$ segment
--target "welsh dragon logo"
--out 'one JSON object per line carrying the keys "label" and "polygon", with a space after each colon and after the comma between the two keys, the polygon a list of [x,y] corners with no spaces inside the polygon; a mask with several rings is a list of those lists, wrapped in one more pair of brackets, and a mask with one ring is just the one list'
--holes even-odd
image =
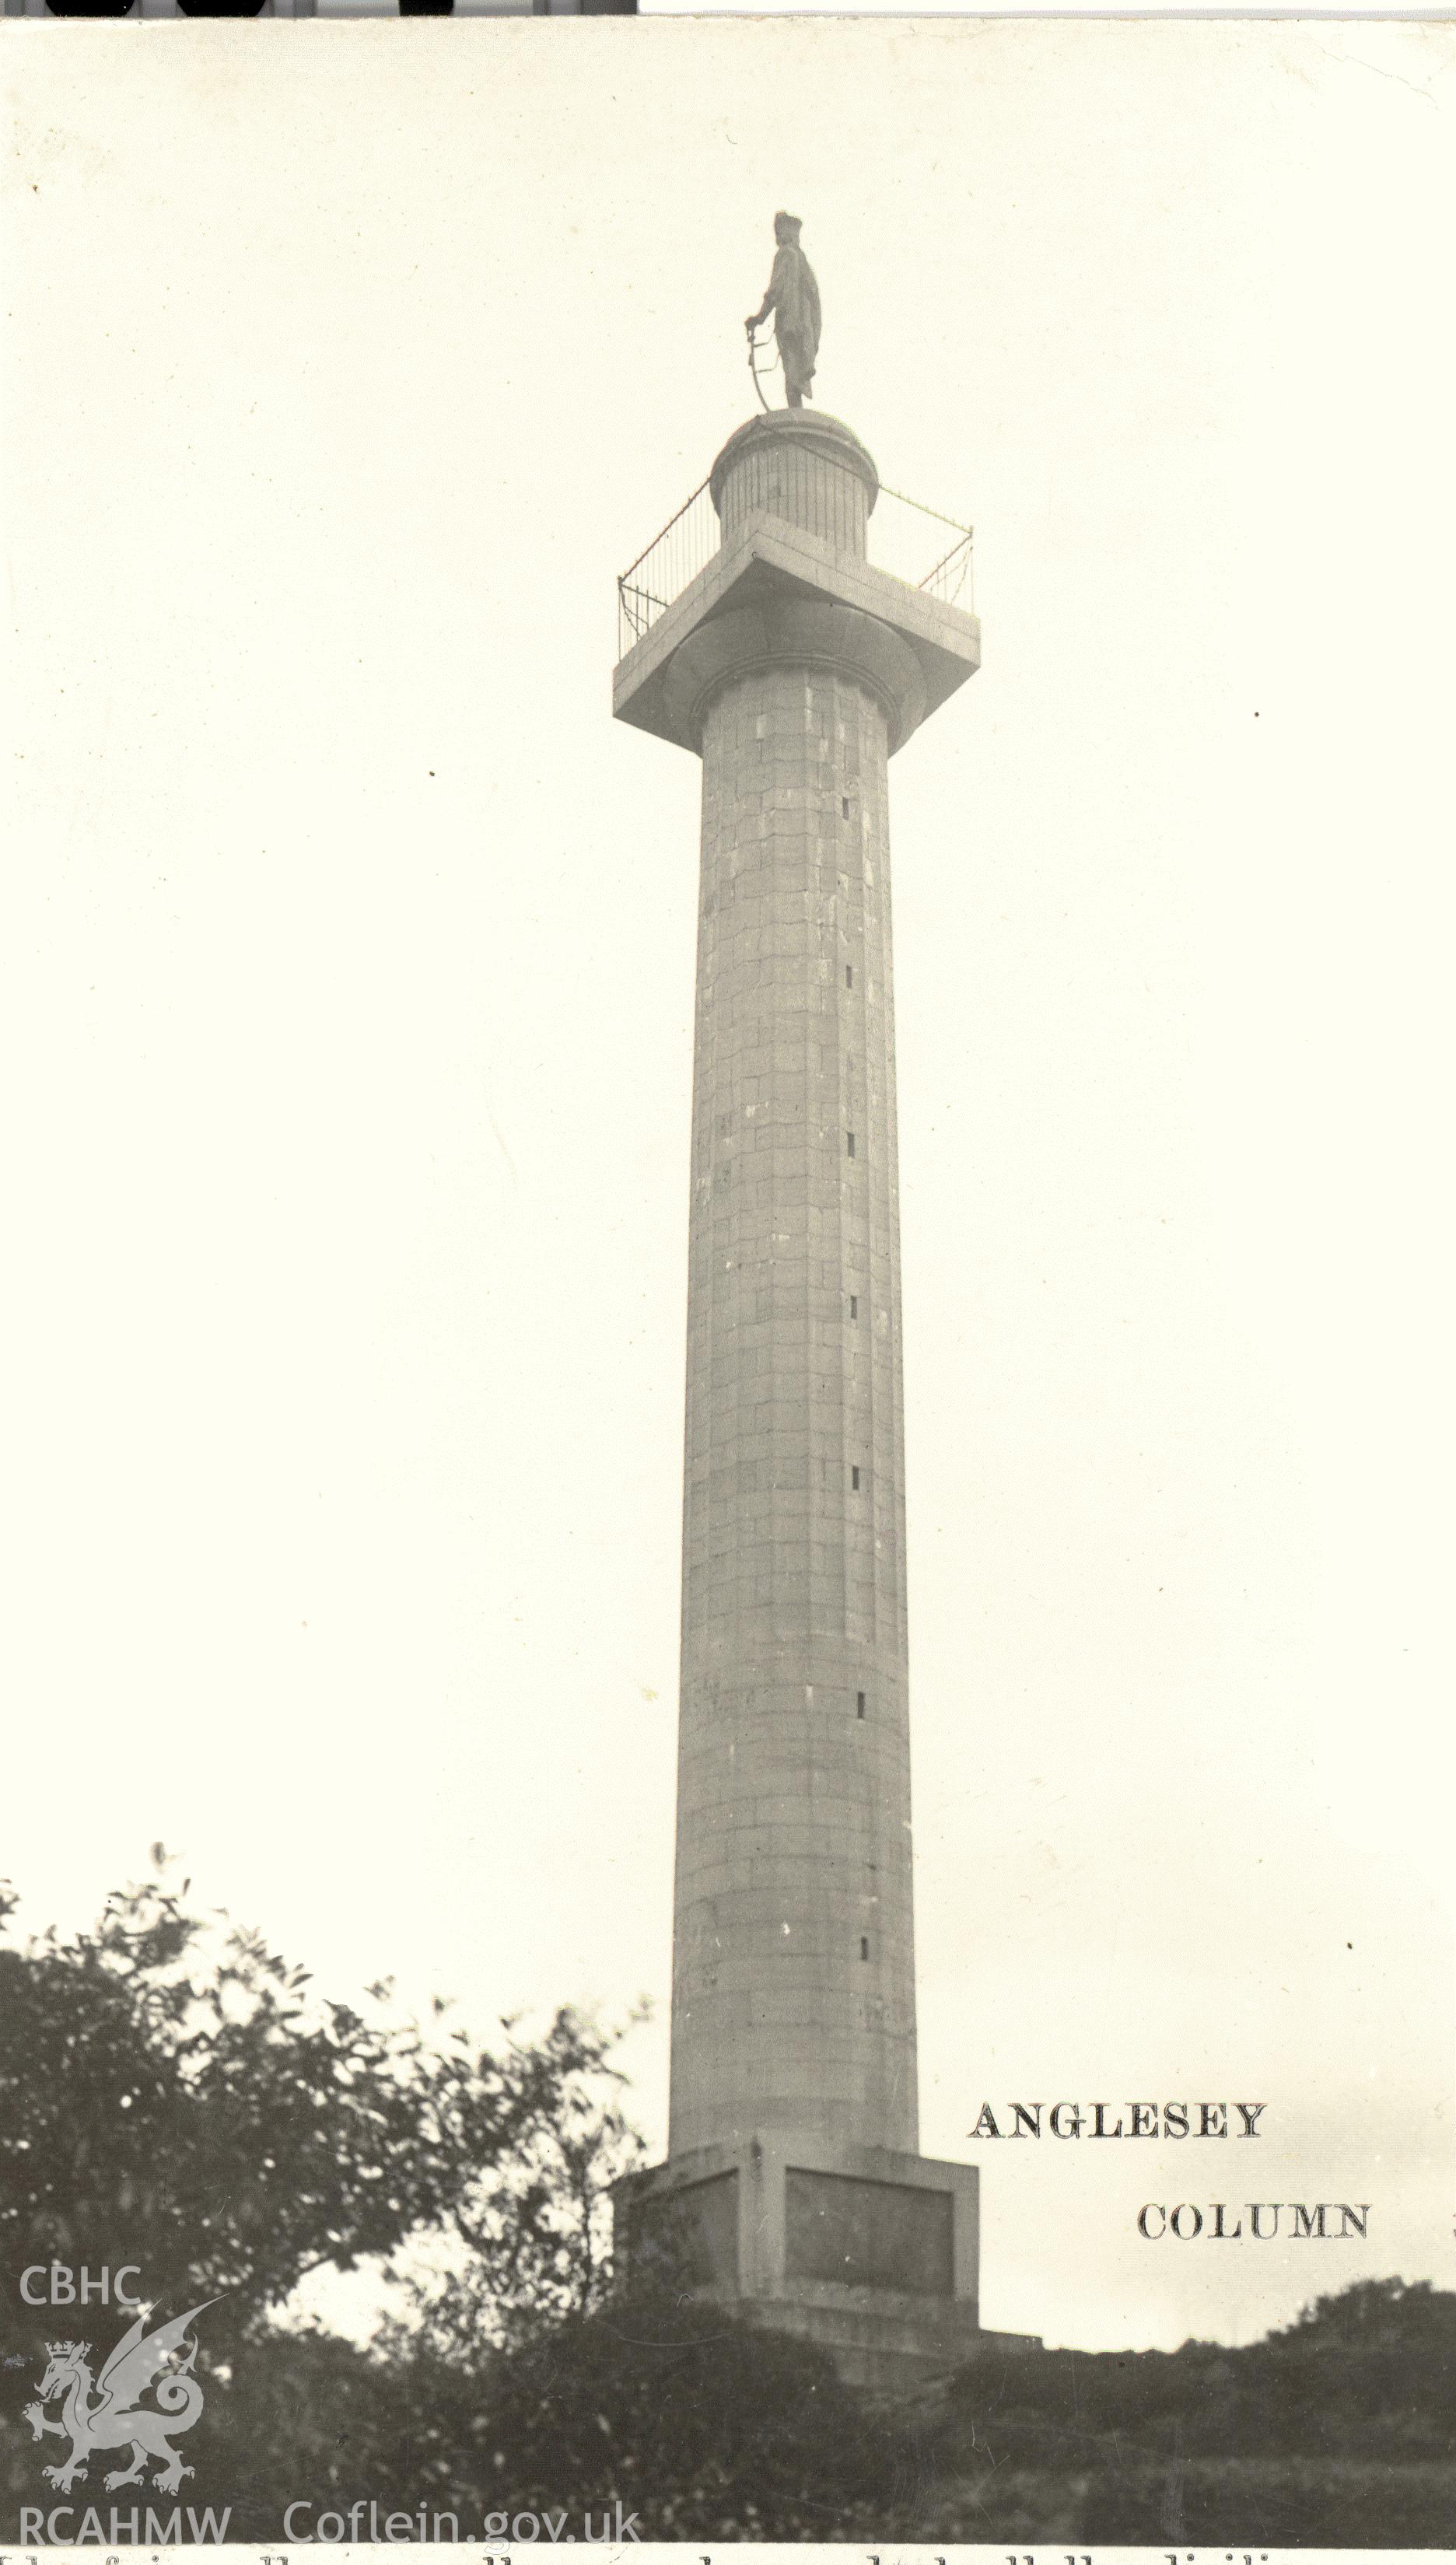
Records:
{"label": "welsh dragon logo", "polygon": [[[191,2374],[198,2350],[195,2339],[183,2357],[180,2346],[188,2328],[212,2299],[146,2334],[146,2309],[112,2351],[93,2386],[90,2343],[68,2341],[47,2343],[48,2362],[36,2400],[23,2409],[37,2443],[47,2434],[72,2440],[71,2454],[60,2465],[43,2467],[46,2478],[68,2494],[93,2451],[130,2447],[130,2463],[105,2475],[109,2491],[141,2480],[149,2457],[162,2462],[152,2481],[159,2491],[174,2491],[192,2471],[169,2445],[168,2435],[182,2435],[196,2422],[203,2408],[203,2388]],[[63,2420],[47,2420],[44,2406],[64,2394]],[[137,2401],[150,2389],[159,2412]]]}

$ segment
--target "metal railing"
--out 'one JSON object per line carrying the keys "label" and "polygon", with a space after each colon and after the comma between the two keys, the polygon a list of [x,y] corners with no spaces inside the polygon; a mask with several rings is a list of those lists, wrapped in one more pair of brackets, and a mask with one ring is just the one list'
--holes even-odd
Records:
{"label": "metal railing", "polygon": [[706,478],[634,563],[618,579],[618,647],[622,654],[650,628],[657,618],[707,566],[720,546],[720,528]]}
{"label": "metal railing", "polygon": [[[881,486],[868,524],[867,557],[872,566],[942,601],[973,611],[973,529],[904,495]],[[721,531],[706,479],[618,580],[618,654],[624,655],[711,562],[720,547]],[[851,470],[821,456],[818,468],[841,472],[859,489],[863,486]]]}
{"label": "metal railing", "polygon": [[[881,486],[878,501],[870,521],[871,556],[877,566],[942,601],[973,612],[973,529],[909,497]],[[944,544],[947,531],[955,537],[926,570],[918,567],[932,541]],[[892,552],[910,557],[910,566],[900,570],[888,556]],[[927,530],[931,526],[946,530],[933,538]],[[900,509],[909,513],[905,518],[896,515]]]}

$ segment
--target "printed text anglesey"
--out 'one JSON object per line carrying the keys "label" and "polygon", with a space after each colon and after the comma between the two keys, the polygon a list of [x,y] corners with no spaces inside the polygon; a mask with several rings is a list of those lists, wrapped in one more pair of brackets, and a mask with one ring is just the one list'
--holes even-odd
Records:
{"label": "printed text anglesey", "polygon": [[1085,2106],[1069,2100],[1050,2105],[1014,2103],[1000,2106],[1000,2119],[988,2101],[968,2134],[974,2140],[1041,2139],[1044,2127],[1056,2139],[1196,2139],[1257,2138],[1261,2133],[1257,2124],[1267,2107],[1266,2103],[1178,2102],[1092,2103]]}

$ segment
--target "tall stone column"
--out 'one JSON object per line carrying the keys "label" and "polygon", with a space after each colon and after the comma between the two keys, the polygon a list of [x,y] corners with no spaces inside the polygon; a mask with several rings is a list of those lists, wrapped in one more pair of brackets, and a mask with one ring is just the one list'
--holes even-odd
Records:
{"label": "tall stone column", "polygon": [[625,2240],[641,2242],[664,2204],[689,2211],[700,2281],[776,2324],[831,2342],[850,2375],[883,2379],[946,2363],[976,2334],[976,2172],[918,2158],[904,1525],[904,1464],[887,762],[926,714],[979,664],[975,620],[868,566],[865,531],[879,491],[874,462],[849,428],[820,412],[770,412],[731,437],[710,477],[721,548],[617,669],[616,713],[701,755],[703,786],[689,1247],[682,1626],[669,2155],[666,2166],[625,2188]]}
{"label": "tall stone column", "polygon": [[859,2131],[869,2143],[913,2149],[917,2136],[904,1571],[903,1436],[884,703],[845,656],[835,607],[800,606],[788,659],[749,658],[717,688],[702,716],[703,817],[690,1224],[680,1730],[670,2144],[675,2151],[770,2126]]}

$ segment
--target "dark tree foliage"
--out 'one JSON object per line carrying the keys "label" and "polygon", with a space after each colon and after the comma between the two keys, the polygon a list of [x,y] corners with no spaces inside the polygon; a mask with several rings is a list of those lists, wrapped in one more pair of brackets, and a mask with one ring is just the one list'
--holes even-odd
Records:
{"label": "dark tree foliage", "polygon": [[622,2499],[659,2536],[841,2536],[865,2502],[886,2493],[882,2454],[857,2399],[842,2384],[827,2354],[782,2335],[757,2331],[720,2309],[657,2288],[624,2294],[500,2358],[478,2377],[497,2502],[521,2484],[526,2507]]}
{"label": "dark tree foliage", "polygon": [[[590,2314],[553,2320],[465,2358],[396,2336],[388,2358],[322,2336],[260,2338],[246,2347],[212,2435],[208,2492],[234,2505],[236,2536],[274,2536],[287,2499],[342,2510],[368,2496],[407,2513],[456,2514],[461,2531],[501,2537],[501,2514],[566,2514],[569,2529],[620,2502],[644,2537],[1106,2543],[1451,2545],[1456,2527],[1456,2459],[1414,2453],[1418,2443],[1448,2448],[1456,2298],[1382,2281],[1320,2302],[1295,2326],[1239,2351],[1192,2343],[1174,2355],[1046,2353],[974,2363],[947,2387],[896,2398],[862,2399],[844,2386],[823,2354],[662,2290],[608,2296]],[[1251,2429],[1274,2365],[1311,2363],[1300,2404]],[[1325,2376],[1335,2401],[1321,2409],[1312,2376]],[[1375,2360],[1361,2407],[1362,2345]]]}
{"label": "dark tree foliage", "polygon": [[534,2053],[538,2071],[514,2123],[509,2148],[462,2187],[450,2214],[452,2256],[428,2278],[405,2273],[408,2313],[384,2330],[380,2348],[401,2358],[425,2352],[451,2365],[472,2367],[490,2350],[525,2343],[569,2319],[586,2316],[603,2304],[611,2287],[611,2185],[641,2161],[642,2144],[624,2120],[619,2098],[624,2079],[610,2061],[608,2037],[586,2028],[576,2013],[562,2012]]}
{"label": "dark tree foliage", "polygon": [[12,2321],[22,2269],[58,2258],[94,2271],[136,2263],[142,2290],[173,2307],[226,2293],[230,2322],[247,2327],[314,2268],[388,2253],[409,2235],[449,2225],[487,2174],[563,2108],[565,2088],[602,2065],[607,2042],[589,2025],[564,2011],[542,2043],[476,2052],[459,2031],[432,2038],[385,2015],[388,1987],[371,1988],[367,2009],[313,1996],[308,1973],[283,1961],[257,1933],[193,1913],[162,1876],[113,1896],[96,1928],[64,1941],[53,1930],[22,1948],[0,1949],[0,2257]]}
{"label": "dark tree foliage", "polygon": [[1456,2462],[1456,2294],[1386,2278],[1360,2282],[1337,2294],[1321,2296],[1291,2325],[1241,2349],[1192,2341],[1173,2353],[1049,2352],[970,2366],[955,2380],[939,2445],[942,2457],[958,2460],[990,2443],[1075,2458],[1112,2433],[1144,2451],[1216,2456],[1267,2453],[1321,2457],[1397,2454]]}
{"label": "dark tree foliage", "polygon": [[1316,2299],[1295,2323],[1239,2349],[1193,2341],[1172,2354],[1057,2351],[970,2364],[919,2433],[920,2453],[938,2489],[925,2534],[960,2538],[1037,2536],[1137,2544],[1167,2541],[1395,2546],[1456,2543],[1456,2294],[1391,2278],[1361,2282]]}
{"label": "dark tree foliage", "polygon": [[211,2439],[208,2496],[234,2505],[236,2537],[275,2536],[286,2501],[339,2510],[373,2496],[380,2509],[456,2515],[460,2534],[501,2536],[500,2515],[551,2514],[582,2542],[584,2514],[635,2516],[639,2536],[841,2537],[882,2515],[891,2485],[889,2453],[823,2354],[779,2336],[757,2333],[721,2313],[657,2294],[610,2300],[589,2315],[559,2320],[467,2367],[422,2348],[379,2357],[321,2334],[257,2340],[245,2348]]}

